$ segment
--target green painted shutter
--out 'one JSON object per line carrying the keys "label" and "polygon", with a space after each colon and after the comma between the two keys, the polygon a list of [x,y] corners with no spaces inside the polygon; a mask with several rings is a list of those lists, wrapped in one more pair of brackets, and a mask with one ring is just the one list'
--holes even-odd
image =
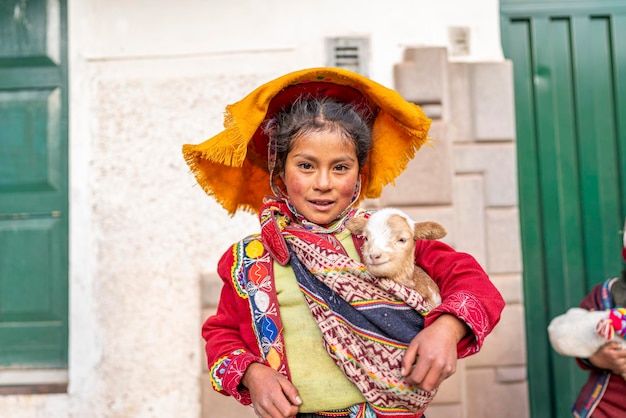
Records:
{"label": "green painted shutter", "polygon": [[46,0],[33,1],[0,0],[0,367],[67,367],[68,323],[68,207],[67,120],[66,5],[64,1]]}
{"label": "green painted shutter", "polygon": [[586,377],[573,360],[557,355],[549,345],[546,328],[552,318],[577,305],[593,285],[620,274],[623,265],[621,259],[621,232],[626,212],[625,198],[626,148],[626,1],[547,2],[501,1],[501,29],[505,56],[514,62],[519,183],[527,338],[529,391],[532,417],[561,418],[571,417],[570,408]]}

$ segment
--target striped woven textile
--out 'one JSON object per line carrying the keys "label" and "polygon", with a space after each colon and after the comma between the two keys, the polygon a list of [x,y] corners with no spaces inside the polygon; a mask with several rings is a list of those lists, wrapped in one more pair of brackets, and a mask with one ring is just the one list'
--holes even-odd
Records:
{"label": "striped woven textile", "polygon": [[435,395],[435,391],[424,391],[408,384],[400,372],[402,358],[411,339],[423,328],[424,320],[422,315],[428,308],[420,294],[388,279],[377,279],[368,272],[363,264],[338,251],[338,243],[332,243],[332,235],[324,238],[306,231],[287,228],[285,236],[291,254],[290,261],[309,307],[322,332],[326,349],[337,364],[374,407],[390,414],[400,414],[404,411],[414,413],[423,411]]}

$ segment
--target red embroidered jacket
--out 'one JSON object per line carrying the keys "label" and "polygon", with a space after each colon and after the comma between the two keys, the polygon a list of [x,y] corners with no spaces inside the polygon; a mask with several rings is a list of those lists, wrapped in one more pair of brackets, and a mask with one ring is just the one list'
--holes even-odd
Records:
{"label": "red embroidered jacket", "polygon": [[[289,377],[288,362],[284,355],[280,316],[272,270],[272,260],[257,236],[251,236],[233,245],[222,257],[218,264],[218,273],[224,283],[216,313],[205,321],[202,330],[213,387],[216,391],[232,396],[246,406],[251,403],[249,392],[240,382],[247,366],[253,362],[260,362],[268,365]],[[461,358],[478,352],[485,338],[499,321],[504,302],[500,294],[476,260],[468,254],[456,251],[446,244],[439,241],[417,241],[414,261],[425,270],[439,285],[443,303],[424,317],[426,327],[444,313],[450,313],[464,320],[473,331],[458,343],[458,356]],[[354,235],[355,248],[360,249],[362,242]],[[404,418],[412,416],[403,414]]]}

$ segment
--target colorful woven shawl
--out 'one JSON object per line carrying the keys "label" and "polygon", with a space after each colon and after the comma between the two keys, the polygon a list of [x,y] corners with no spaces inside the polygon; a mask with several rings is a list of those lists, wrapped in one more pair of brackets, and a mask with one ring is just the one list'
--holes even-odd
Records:
{"label": "colorful woven shawl", "polygon": [[[263,207],[261,214],[262,238],[270,252],[282,264],[290,262],[309,307],[322,332],[325,348],[336,363],[363,394],[366,399],[376,409],[393,412],[411,411],[415,413],[423,411],[435,395],[435,391],[424,391],[408,384],[400,372],[402,359],[409,342],[423,327],[424,321],[421,313],[426,313],[428,308],[420,294],[388,279],[379,279],[372,276],[361,263],[350,258],[333,234],[307,230],[292,219],[285,203],[273,201]],[[340,224],[357,212],[352,211]]]}

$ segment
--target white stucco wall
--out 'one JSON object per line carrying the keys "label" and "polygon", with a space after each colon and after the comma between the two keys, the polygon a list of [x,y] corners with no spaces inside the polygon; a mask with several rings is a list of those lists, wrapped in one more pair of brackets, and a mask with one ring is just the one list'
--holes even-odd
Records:
{"label": "white stucco wall", "polygon": [[369,36],[371,41],[371,78],[392,87],[392,66],[400,61],[406,45],[448,46],[448,26],[470,27],[471,54],[463,59],[477,61],[501,61],[498,0],[458,0],[440,1],[390,0],[383,2],[357,0],[304,2],[283,0],[186,0],[135,0],[69,0],[70,85],[70,348],[69,389],[66,395],[0,396],[0,417],[144,418],[153,417],[197,418],[200,413],[200,365],[203,360],[198,324],[200,320],[199,275],[214,271],[218,258],[230,243],[256,229],[256,219],[244,213],[232,219],[196,186],[179,152],[183,143],[197,143],[220,131],[223,108],[270,78],[296,69],[325,65],[324,37],[335,36]]}
{"label": "white stucco wall", "polygon": [[191,68],[179,67],[178,72],[192,71],[207,74],[231,72],[240,73],[262,73],[269,71],[277,74],[306,67],[323,65],[325,60],[324,38],[339,36],[369,36],[371,41],[372,79],[387,85],[391,84],[391,66],[400,60],[405,47],[413,45],[449,46],[448,27],[467,27],[470,32],[470,55],[461,59],[476,61],[502,60],[499,27],[499,4],[497,0],[480,0],[469,2],[460,0],[438,1],[416,1],[404,0],[372,1],[347,0],[340,2],[325,0],[315,2],[275,0],[237,0],[228,2],[194,0],[179,2],[171,0],[126,2],[122,0],[104,1],[91,0],[80,6],[86,19],[77,23],[85,26],[85,32],[81,33],[82,41],[87,47],[82,52],[87,59],[109,59],[133,61],[151,59],[204,58],[215,64]]}

